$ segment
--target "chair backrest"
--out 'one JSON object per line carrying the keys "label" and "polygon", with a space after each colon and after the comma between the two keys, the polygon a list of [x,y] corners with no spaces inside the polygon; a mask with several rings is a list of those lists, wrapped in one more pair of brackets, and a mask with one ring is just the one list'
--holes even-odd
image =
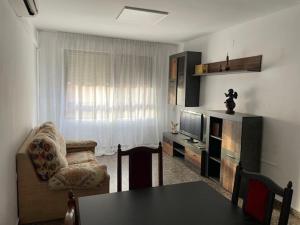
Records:
{"label": "chair backrest", "polygon": [[159,186],[163,186],[163,177],[162,148],[161,143],[159,143],[159,147],[157,148],[142,147],[138,147],[125,151],[121,151],[121,145],[118,145],[118,154],[117,177],[117,188],[118,192],[122,191],[122,156],[129,156],[129,190],[139,189],[141,188],[152,187],[152,154],[158,153],[158,168],[159,182]]}
{"label": "chair backrest", "polygon": [[72,191],[69,191],[68,196],[68,201],[67,206],[68,206],[64,221],[64,225],[79,225],[78,215],[77,212],[77,208],[76,201],[74,195]]}
{"label": "chair backrest", "polygon": [[260,174],[247,171],[243,169],[241,164],[239,164],[236,169],[235,181],[232,196],[232,203],[237,206],[240,193],[241,181],[245,182],[246,186],[245,192],[243,198],[243,210],[245,214],[251,217],[261,224],[265,225],[269,225],[271,220],[275,195],[282,197],[281,210],[278,225],[287,225],[290,211],[293,192],[292,186],[292,182],[289,181],[286,188],[282,188],[269,178]]}

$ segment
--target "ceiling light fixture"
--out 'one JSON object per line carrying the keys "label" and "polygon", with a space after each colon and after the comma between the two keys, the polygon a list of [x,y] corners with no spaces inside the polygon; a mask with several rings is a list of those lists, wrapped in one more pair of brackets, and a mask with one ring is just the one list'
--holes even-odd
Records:
{"label": "ceiling light fixture", "polygon": [[152,25],[159,23],[160,21],[170,14],[167,12],[155,10],[146,9],[133,7],[125,6],[120,13],[116,18],[118,22],[135,24]]}

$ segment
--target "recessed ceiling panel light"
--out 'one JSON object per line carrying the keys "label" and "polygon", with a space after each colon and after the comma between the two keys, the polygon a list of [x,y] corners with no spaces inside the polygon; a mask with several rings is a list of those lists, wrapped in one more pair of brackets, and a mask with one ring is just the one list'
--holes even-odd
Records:
{"label": "recessed ceiling panel light", "polygon": [[155,10],[145,9],[133,7],[125,6],[120,13],[117,18],[117,21],[124,23],[151,25],[156,24],[166,17],[168,14],[168,12],[159,11]]}

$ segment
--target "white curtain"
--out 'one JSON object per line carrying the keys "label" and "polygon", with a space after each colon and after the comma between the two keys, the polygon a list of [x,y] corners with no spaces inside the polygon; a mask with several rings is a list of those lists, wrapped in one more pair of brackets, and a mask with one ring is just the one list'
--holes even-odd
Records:
{"label": "white curtain", "polygon": [[140,145],[157,145],[161,137],[163,131],[167,129],[168,56],[177,51],[177,45],[129,40],[58,32],[47,32],[41,31],[39,35],[39,122],[54,121],[67,139],[92,139],[98,142],[97,154],[113,154],[117,149],[117,144],[122,144],[125,148]]}

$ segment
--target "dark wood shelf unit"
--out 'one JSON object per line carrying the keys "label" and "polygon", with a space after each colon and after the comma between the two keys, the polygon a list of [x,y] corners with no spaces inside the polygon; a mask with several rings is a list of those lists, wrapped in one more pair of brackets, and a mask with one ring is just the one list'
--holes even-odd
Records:
{"label": "dark wood shelf unit", "polygon": [[222,142],[220,140],[216,139],[214,139],[210,138],[209,141],[210,144],[208,148],[208,156],[211,157],[218,159],[222,158],[221,157],[221,150]]}
{"label": "dark wood shelf unit", "polygon": [[210,117],[210,121],[209,136],[211,137],[215,137],[221,139],[222,139],[222,128],[223,120],[217,117],[210,116],[212,117]]}
{"label": "dark wood shelf unit", "polygon": [[221,163],[221,158],[214,158],[216,157],[209,156],[210,159],[215,161],[219,163]]}
{"label": "dark wood shelf unit", "polygon": [[[234,182],[236,166],[241,162],[244,168],[249,171],[256,172],[260,172],[261,145],[262,139],[262,132],[263,118],[259,116],[242,113],[237,112],[233,115],[226,114],[225,110],[208,110],[198,109],[205,115],[206,121],[206,130],[205,137],[206,143],[193,143],[186,141],[190,138],[180,133],[178,134],[173,134],[170,132],[163,132],[163,151],[172,157],[174,155],[182,158],[187,166],[188,165],[202,175],[208,177],[217,182],[219,182],[222,187],[230,192],[232,192]],[[245,190],[245,183],[242,182],[241,189],[241,194],[243,194],[243,190]],[[184,157],[175,150],[179,148],[182,153],[184,147]]]}
{"label": "dark wood shelf unit", "polygon": [[220,179],[221,173],[220,175],[221,166],[220,162],[217,161],[210,157],[209,156],[208,163],[209,168],[208,173],[208,177],[212,178],[213,179],[218,182],[220,181]]}
{"label": "dark wood shelf unit", "polygon": [[217,140],[222,141],[222,138],[217,136],[211,135],[210,136],[210,137]]}
{"label": "dark wood shelf unit", "polygon": [[[229,63],[230,69],[227,71],[223,69],[226,67],[226,61],[222,61],[218,62],[208,63],[208,71],[207,73],[199,74],[194,74],[192,75],[196,77],[207,76],[220,75],[235,74],[242,73],[257,72],[261,72],[262,56],[263,55],[259,55],[257,56],[248,57],[242,58],[229,60]],[[220,64],[222,68],[222,71],[220,71]]]}
{"label": "dark wood shelf unit", "polygon": [[220,181],[221,171],[221,159],[222,133],[223,120],[219,118],[215,117],[210,117],[209,130],[208,129],[209,135],[208,156],[208,175],[209,177],[213,177],[214,180],[219,182]]}
{"label": "dark wood shelf unit", "polygon": [[201,52],[186,51],[181,53],[170,56],[169,64],[169,80],[168,99],[168,103],[174,105],[178,105],[186,107],[195,107],[199,106],[200,84],[200,78],[192,75],[195,69],[195,65],[200,64],[201,62]]}
{"label": "dark wood shelf unit", "polygon": [[177,156],[183,156],[184,158],[185,154],[185,150],[184,146],[180,144],[175,142],[174,144],[173,142],[173,147],[174,155]]}
{"label": "dark wood shelf unit", "polygon": [[[261,140],[262,142],[262,124],[263,120],[262,117],[258,116],[240,113],[236,113],[233,115],[226,114],[225,111],[220,110],[218,111],[207,111],[206,113],[208,129],[206,135],[209,136],[207,144],[208,148],[208,154],[207,176],[219,181],[222,186],[228,191],[232,192],[234,182],[236,166],[241,162],[244,168],[249,171],[256,172],[260,172]],[[244,188],[242,183],[242,194]],[[219,176],[217,175],[219,170]]]}
{"label": "dark wood shelf unit", "polygon": [[207,167],[207,176],[215,182],[219,183],[220,182],[221,170],[221,148],[222,138],[221,140],[222,132],[222,125],[223,121],[220,119],[215,117],[211,117],[209,118],[210,124],[209,122],[208,137],[209,135],[208,142],[208,151],[207,156],[208,154]]}

